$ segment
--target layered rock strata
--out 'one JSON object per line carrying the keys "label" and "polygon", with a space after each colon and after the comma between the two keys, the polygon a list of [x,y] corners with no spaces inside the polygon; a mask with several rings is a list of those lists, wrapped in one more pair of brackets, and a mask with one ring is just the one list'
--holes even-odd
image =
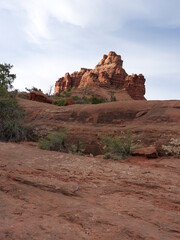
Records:
{"label": "layered rock strata", "polygon": [[138,75],[134,74],[129,76],[126,72],[123,67],[123,62],[120,55],[117,55],[115,52],[111,51],[108,55],[104,55],[102,59],[96,66],[94,69],[81,68],[80,72],[75,72],[71,74],[66,73],[64,77],[58,79],[55,85],[55,89],[54,94],[56,94],[62,91],[71,89],[72,88],[80,88],[91,87],[96,86],[110,89],[113,88],[121,89],[125,89],[132,98],[136,100],[144,100],[145,90],[145,79],[142,74]]}

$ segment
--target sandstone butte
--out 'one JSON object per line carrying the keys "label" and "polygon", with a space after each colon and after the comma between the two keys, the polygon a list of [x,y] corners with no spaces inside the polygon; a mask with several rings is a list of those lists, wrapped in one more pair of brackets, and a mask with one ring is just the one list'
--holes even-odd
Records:
{"label": "sandstone butte", "polygon": [[128,75],[123,67],[123,62],[120,55],[117,55],[114,51],[110,51],[108,55],[104,55],[102,59],[96,66],[94,69],[81,68],[80,72],[76,71],[71,74],[67,73],[66,72],[65,76],[60,78],[56,81],[54,93],[55,95],[60,92],[66,90],[73,88],[81,89],[87,87],[95,87],[93,86],[109,89],[120,89],[125,90],[129,94],[132,99],[137,100],[145,100],[145,77],[141,74],[137,75],[137,74]]}

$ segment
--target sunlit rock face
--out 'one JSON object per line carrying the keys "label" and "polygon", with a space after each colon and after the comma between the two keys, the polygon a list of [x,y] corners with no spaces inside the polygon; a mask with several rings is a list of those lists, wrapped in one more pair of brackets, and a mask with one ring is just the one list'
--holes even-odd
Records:
{"label": "sunlit rock face", "polygon": [[125,89],[132,98],[136,100],[142,100],[146,98],[144,98],[145,92],[145,79],[142,74],[138,75],[134,74],[130,75],[127,74],[123,67],[123,62],[120,55],[117,55],[114,51],[110,51],[108,55],[104,55],[100,62],[96,66],[94,69],[81,68],[80,72],[75,72],[71,74],[66,73],[64,77],[58,79],[55,85],[54,95],[62,91],[67,90],[73,88],[80,88],[91,87],[96,86],[111,89],[109,88]]}

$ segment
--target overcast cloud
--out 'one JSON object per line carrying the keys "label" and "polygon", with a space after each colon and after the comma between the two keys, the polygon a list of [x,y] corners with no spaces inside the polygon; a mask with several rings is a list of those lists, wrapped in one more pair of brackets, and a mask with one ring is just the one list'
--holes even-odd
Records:
{"label": "overcast cloud", "polygon": [[67,72],[78,70],[82,67],[94,67],[104,54],[112,50],[121,55],[124,62],[124,67],[129,74],[136,73],[141,73],[145,74],[147,91],[146,95],[147,99],[180,99],[180,69],[179,65],[180,61],[180,0],[174,0],[93,0],[0,0],[0,63],[8,62],[14,65],[14,72],[17,73],[17,78],[14,84],[15,88],[22,90],[26,87],[36,86],[46,92],[50,85],[54,85],[56,80]]}

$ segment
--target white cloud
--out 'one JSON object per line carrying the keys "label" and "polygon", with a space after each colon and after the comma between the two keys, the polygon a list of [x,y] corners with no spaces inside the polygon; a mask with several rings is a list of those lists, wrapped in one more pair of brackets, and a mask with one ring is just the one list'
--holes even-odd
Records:
{"label": "white cloud", "polygon": [[[113,50],[122,55],[125,68],[129,74],[136,72],[141,72],[146,76],[149,86],[153,86],[153,79],[159,79],[160,85],[163,85],[163,77],[176,73],[173,80],[178,85],[178,77],[180,74],[178,63],[180,62],[180,49],[176,40],[174,45],[169,45],[165,41],[163,46],[161,42],[165,36],[157,35],[158,41],[154,42],[153,28],[157,26],[156,30],[163,28],[167,28],[167,34],[166,38],[168,39],[168,29],[173,28],[180,27],[180,0],[174,0],[168,1],[160,0],[0,0],[0,13],[4,13],[1,17],[2,24],[0,26],[0,52],[2,61],[11,62],[15,67],[15,72],[17,72],[17,79],[15,83],[15,87],[21,89],[34,85],[46,91],[50,84],[54,84],[57,78],[64,75],[66,71],[71,72],[75,70],[79,70],[81,66],[88,67],[94,67],[103,54]],[[146,24],[152,27],[152,33],[148,33],[149,41],[145,38],[133,38],[133,35],[142,36],[145,34]],[[144,29],[136,28],[136,21],[144,24]],[[178,29],[171,38],[178,39],[179,35]],[[129,22],[134,24],[132,34]],[[123,34],[129,32],[126,36]]]}
{"label": "white cloud", "polygon": [[134,19],[139,19],[150,22],[156,25],[168,25],[171,27],[180,26],[180,17],[179,13],[180,5],[180,1],[176,0],[167,1],[157,0],[125,0],[78,0],[27,0],[29,1],[21,0],[8,0],[4,1],[2,0],[1,7],[8,8],[8,9],[19,8],[23,11],[25,11],[25,15],[24,29],[32,42],[40,44],[43,39],[49,40],[53,37],[53,33],[50,30],[51,26],[49,22],[52,17],[61,23],[68,23],[76,26],[93,28],[97,28],[101,31],[111,31],[121,27],[127,22]]}
{"label": "white cloud", "polygon": [[177,9],[180,4],[177,0],[166,1],[158,0],[133,0],[92,0],[39,0],[1,0],[0,5],[1,8],[5,8],[14,13],[21,14],[24,16],[24,30],[26,33],[30,42],[41,45],[44,40],[52,40],[55,34],[52,30],[52,26],[50,20],[54,19],[61,24],[64,23],[68,23],[83,28],[96,29],[102,33],[119,29],[127,22],[134,19],[141,19],[152,22],[153,24],[160,25],[168,24],[170,26],[176,26],[180,25],[180,17]]}

